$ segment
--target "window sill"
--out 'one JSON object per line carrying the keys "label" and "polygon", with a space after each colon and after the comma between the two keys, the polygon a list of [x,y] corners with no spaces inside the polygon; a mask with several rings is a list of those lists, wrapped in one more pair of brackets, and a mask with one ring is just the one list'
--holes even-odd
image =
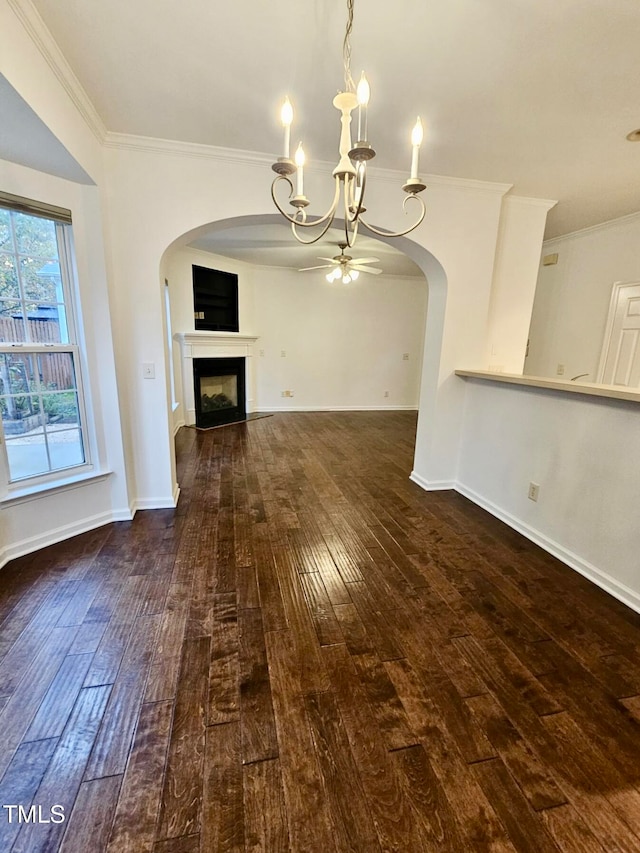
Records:
{"label": "window sill", "polygon": [[94,483],[104,480],[110,476],[112,472],[108,471],[99,472],[91,471],[73,476],[24,487],[11,489],[4,497],[0,498],[0,509],[3,509],[47,496],[52,493],[56,493],[78,488],[88,483]]}

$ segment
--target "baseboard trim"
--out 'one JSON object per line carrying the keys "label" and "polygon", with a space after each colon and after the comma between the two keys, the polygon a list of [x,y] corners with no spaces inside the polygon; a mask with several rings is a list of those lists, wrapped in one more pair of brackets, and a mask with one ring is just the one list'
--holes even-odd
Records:
{"label": "baseboard trim", "polygon": [[12,560],[17,558],[76,536],[113,522],[124,521],[130,521],[134,516],[128,508],[101,513],[17,542],[5,548],[0,551],[0,569]]}
{"label": "baseboard trim", "polygon": [[131,504],[132,514],[138,511],[160,509],[175,508],[177,503],[177,498],[179,494],[179,487],[176,487],[176,490],[171,497],[161,498],[162,497],[136,500]]}
{"label": "baseboard trim", "polygon": [[277,407],[258,407],[253,410],[257,413],[305,412],[346,412],[369,411],[418,411],[417,405],[397,406],[390,406],[299,406]]}
{"label": "baseboard trim", "polygon": [[413,470],[410,475],[410,479],[426,491],[434,491],[455,489],[456,485],[455,481],[429,481]]}
{"label": "baseboard trim", "polygon": [[174,426],[173,431],[173,436],[175,437],[180,428],[186,425],[185,421],[184,419],[180,419]]}
{"label": "baseboard trim", "polygon": [[552,539],[491,502],[471,489],[458,482],[454,486],[458,492],[476,504],[579,573],[621,602],[636,612],[640,613],[640,594],[620,582],[607,573],[590,563]]}

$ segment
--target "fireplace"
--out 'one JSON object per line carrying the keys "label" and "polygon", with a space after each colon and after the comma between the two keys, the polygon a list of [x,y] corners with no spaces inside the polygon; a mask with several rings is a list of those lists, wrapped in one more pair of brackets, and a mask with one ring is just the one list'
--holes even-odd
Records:
{"label": "fireplace", "polygon": [[195,419],[197,427],[210,427],[240,421],[246,418],[245,363],[245,357],[234,357],[232,358],[193,358],[193,375],[195,402]]}
{"label": "fireplace", "polygon": [[[180,347],[182,371],[182,388],[184,396],[182,403],[183,422],[189,425],[200,425],[200,416],[197,412],[195,398],[196,373],[193,363],[202,361],[213,368],[210,376],[217,376],[221,368],[211,362],[229,362],[243,365],[242,376],[243,392],[238,387],[238,402],[243,405],[245,414],[236,413],[234,420],[241,420],[254,410],[255,374],[253,346],[258,338],[250,335],[226,332],[192,331],[178,332],[173,335]],[[232,413],[228,410],[223,413],[227,417]],[[221,375],[230,375],[227,371],[223,370]],[[226,393],[222,391],[213,393]]]}

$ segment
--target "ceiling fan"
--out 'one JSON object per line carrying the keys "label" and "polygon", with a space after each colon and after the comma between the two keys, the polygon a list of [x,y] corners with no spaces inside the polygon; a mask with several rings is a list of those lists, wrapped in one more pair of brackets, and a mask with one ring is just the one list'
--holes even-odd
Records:
{"label": "ceiling fan", "polygon": [[333,258],[319,257],[318,259],[330,262],[322,265],[300,269],[299,272],[328,268],[332,268],[330,272],[326,275],[326,279],[330,282],[342,279],[342,283],[347,284],[357,279],[360,272],[370,273],[376,275],[380,274],[383,270],[366,266],[367,264],[378,263],[379,259],[374,257],[362,258],[354,258],[344,253],[344,249],[347,248],[348,243],[338,243],[341,253]]}

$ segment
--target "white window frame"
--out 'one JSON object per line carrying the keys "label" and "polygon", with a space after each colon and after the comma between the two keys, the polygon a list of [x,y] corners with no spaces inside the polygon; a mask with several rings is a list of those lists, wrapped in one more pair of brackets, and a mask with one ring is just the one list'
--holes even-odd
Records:
{"label": "white window frame", "polygon": [[[78,408],[78,426],[85,460],[78,464],[25,477],[11,481],[7,447],[2,422],[0,418],[0,500],[9,500],[13,497],[20,497],[84,479],[92,475],[94,468],[92,460],[93,433],[88,416],[84,376],[86,370],[84,353],[79,346],[81,340],[76,303],[79,297],[75,270],[71,212],[26,199],[20,199],[0,193],[0,208],[18,211],[52,221],[55,225],[65,318],[69,343],[51,344],[34,343],[29,341],[8,343],[0,341],[0,353],[16,354],[20,353],[34,355],[58,353],[71,353],[73,362]],[[45,436],[47,458],[50,464],[48,444]],[[21,287],[21,301],[24,313],[24,295]]]}

